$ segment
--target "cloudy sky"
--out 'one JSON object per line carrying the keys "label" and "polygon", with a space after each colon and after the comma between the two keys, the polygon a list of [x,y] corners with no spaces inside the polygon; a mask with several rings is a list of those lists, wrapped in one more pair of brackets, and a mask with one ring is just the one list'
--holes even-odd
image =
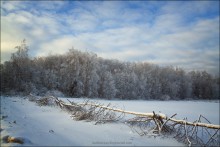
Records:
{"label": "cloudy sky", "polygon": [[162,66],[171,65],[181,67],[187,70],[206,70],[211,73],[215,74],[219,74],[219,1],[191,1],[187,2],[175,1],[144,1],[140,2],[136,1],[71,1],[27,1],[23,2],[19,1],[1,1],[1,62],[9,60],[11,53],[16,51],[14,47],[20,44],[21,40],[25,38],[30,49],[30,54],[32,57],[43,56],[50,54],[61,54],[67,52],[71,47],[84,51],[91,51],[104,58],[113,59],[117,59],[123,61],[145,61],[157,64]]}

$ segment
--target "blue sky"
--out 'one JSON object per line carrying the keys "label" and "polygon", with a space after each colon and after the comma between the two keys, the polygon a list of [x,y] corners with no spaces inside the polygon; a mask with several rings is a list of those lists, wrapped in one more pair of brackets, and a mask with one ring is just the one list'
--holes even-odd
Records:
{"label": "blue sky", "polygon": [[215,74],[219,74],[219,1],[130,1],[36,1],[7,1],[1,2],[1,62],[9,60],[11,53],[17,51],[13,48],[20,44],[21,40],[25,38],[30,49],[30,53],[32,57],[41,56],[45,56],[49,54],[63,54],[73,47],[83,51],[91,51],[104,58],[113,59],[117,59],[123,61],[145,61],[157,64],[163,66],[171,65],[181,67],[186,70],[206,70],[211,73]]}

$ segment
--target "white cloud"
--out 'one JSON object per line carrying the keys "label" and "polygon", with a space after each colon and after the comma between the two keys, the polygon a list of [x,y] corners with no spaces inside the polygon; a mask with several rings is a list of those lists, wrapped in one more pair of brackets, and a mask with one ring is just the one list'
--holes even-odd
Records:
{"label": "white cloud", "polygon": [[[152,2],[147,3],[111,1],[95,2],[80,2],[40,2],[39,3],[31,2],[18,3],[8,2],[3,5],[1,10],[4,11],[1,22],[2,26],[1,30],[2,36],[1,42],[2,52],[5,60],[9,57],[9,53],[13,51],[14,45],[18,45],[23,38],[26,38],[33,55],[46,55],[49,53],[63,53],[73,46],[78,49],[92,51],[105,58],[116,58],[121,60],[138,61],[148,61],[163,65],[175,65],[189,69],[199,69],[203,68],[216,73],[218,70],[219,50],[219,16],[203,18],[202,16],[209,12],[208,10],[213,7],[214,2],[204,2],[200,3],[194,2]],[[217,10],[209,10],[213,13]],[[59,10],[63,11],[61,14]]]}
{"label": "white cloud", "polygon": [[37,56],[45,56],[49,54],[63,54],[67,52],[67,51],[73,47],[73,48],[78,49],[82,49],[87,47],[84,43],[79,40],[81,39],[76,38],[73,36],[63,36],[52,40],[51,41],[42,43],[39,47],[39,50],[37,52]]}
{"label": "white cloud", "polygon": [[22,39],[25,38],[25,33],[20,28],[17,24],[13,23],[10,22],[12,21],[11,19],[4,16],[2,16],[1,19],[1,62],[3,62],[10,59],[11,53],[16,51],[15,48],[15,46],[19,45]]}
{"label": "white cloud", "polygon": [[[9,11],[14,10],[16,9],[15,5],[14,5],[11,3],[7,3],[3,5],[3,9],[5,9]],[[1,1],[1,3],[2,3],[2,2]]]}
{"label": "white cloud", "polygon": [[9,1],[11,2],[7,1],[1,1],[1,10],[12,12],[12,11],[19,10],[25,8],[25,4],[24,6],[21,1]]}

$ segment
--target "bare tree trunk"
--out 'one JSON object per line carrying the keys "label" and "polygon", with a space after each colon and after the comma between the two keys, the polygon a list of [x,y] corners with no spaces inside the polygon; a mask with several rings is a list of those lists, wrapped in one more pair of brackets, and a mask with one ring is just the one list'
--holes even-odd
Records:
{"label": "bare tree trunk", "polygon": [[152,117],[150,118],[156,117],[161,119],[168,120],[172,121],[178,124],[181,124],[195,126],[205,127],[213,129],[220,129],[220,125],[209,124],[205,123],[198,123],[200,122],[195,123],[183,120],[173,119],[175,118],[169,118],[164,114],[160,113],[156,114],[152,112],[153,113],[143,113],[139,112],[127,111],[121,109],[117,109],[113,108],[100,105],[96,104],[88,103],[82,103],[77,105],[89,105],[98,107],[114,111],[119,112],[125,113],[126,114],[130,114],[143,117]]}

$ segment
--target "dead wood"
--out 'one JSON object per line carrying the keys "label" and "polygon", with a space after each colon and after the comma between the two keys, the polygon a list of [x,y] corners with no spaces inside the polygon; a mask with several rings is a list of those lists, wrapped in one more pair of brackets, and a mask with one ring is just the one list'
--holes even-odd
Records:
{"label": "dead wood", "polygon": [[23,144],[24,143],[24,139],[20,137],[14,137],[7,135],[6,137],[5,135],[2,139],[4,143],[14,143]]}
{"label": "dead wood", "polygon": [[[141,116],[153,118],[156,118],[160,120],[166,120],[174,122],[178,124],[184,124],[186,123],[187,125],[196,126],[204,127],[214,129],[220,129],[220,125],[216,125],[208,123],[192,122],[188,122],[190,121],[185,122],[184,120],[175,119],[171,117],[167,117],[166,115],[161,113],[155,114],[154,112],[150,113],[145,113],[129,111],[125,111],[120,109],[116,109],[109,107],[95,104],[89,103],[91,104],[87,103],[86,105],[90,105],[95,106],[106,109],[118,112],[120,112],[128,114],[132,114],[137,116]],[[77,104],[80,105],[84,105],[83,103],[81,104]]]}
{"label": "dead wood", "polygon": [[[193,122],[188,121],[186,117],[184,120],[173,118],[178,114],[175,114],[170,117],[164,114],[152,112],[148,113],[134,112],[116,108],[110,104],[106,106],[95,102],[91,102],[87,100],[82,103],[76,103],[69,100],[69,104],[66,103],[53,96],[50,96],[43,99],[36,101],[42,104],[48,105],[47,99],[53,99],[58,106],[62,109],[64,109],[70,113],[71,113],[71,118],[75,120],[95,121],[95,124],[110,122],[116,122],[120,120],[127,114],[137,116],[133,118],[124,121],[132,130],[136,132],[140,135],[144,135],[157,136],[162,134],[165,135],[171,135],[179,141],[184,143],[190,146],[196,145],[207,146],[219,145],[220,139],[219,140],[220,125],[211,124],[204,116],[200,115],[199,119]],[[206,141],[205,139],[200,137],[203,136],[206,135]],[[206,123],[202,122],[202,119],[206,121]]]}

